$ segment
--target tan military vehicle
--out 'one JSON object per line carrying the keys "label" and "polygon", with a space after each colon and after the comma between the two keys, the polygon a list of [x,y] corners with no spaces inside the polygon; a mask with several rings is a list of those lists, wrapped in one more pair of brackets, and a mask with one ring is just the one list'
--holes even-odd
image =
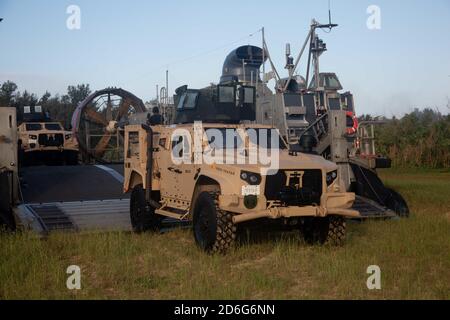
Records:
{"label": "tan military vehicle", "polygon": [[[124,192],[131,192],[130,212],[133,230],[139,232],[159,229],[163,217],[192,221],[194,237],[200,248],[208,252],[224,252],[232,246],[236,235],[236,227],[242,222],[263,219],[284,219],[291,224],[298,224],[308,242],[339,245],[343,244],[345,236],[345,217],[358,217],[360,212],[350,209],[355,199],[355,194],[345,192],[338,180],[337,165],[317,155],[290,152],[281,138],[277,147],[272,137],[265,142],[260,132],[265,131],[273,137],[275,130],[268,126],[247,124],[197,124],[166,126],[129,125],[125,127]],[[277,160],[269,166],[250,162],[256,150],[269,150]],[[216,156],[222,151],[223,161],[211,161],[213,151]],[[217,133],[223,133],[224,140],[218,144]]]}
{"label": "tan military vehicle", "polygon": [[39,160],[45,160],[49,158],[55,158],[60,161],[65,161],[66,164],[71,165],[76,165],[78,162],[78,144],[76,140],[72,135],[72,132],[64,130],[61,124],[57,122],[24,122],[18,126],[19,153],[23,161],[28,164],[33,163]]}

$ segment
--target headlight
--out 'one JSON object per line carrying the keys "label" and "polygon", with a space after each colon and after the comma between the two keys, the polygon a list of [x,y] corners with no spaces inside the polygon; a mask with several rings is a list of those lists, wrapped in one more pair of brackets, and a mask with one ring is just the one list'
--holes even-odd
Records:
{"label": "headlight", "polygon": [[66,140],[70,139],[72,135],[70,134],[66,134],[65,137]]}
{"label": "headlight", "polygon": [[258,174],[246,171],[241,171],[240,178],[245,181],[249,184],[252,185],[259,185],[261,182],[261,176]]}
{"label": "headlight", "polygon": [[37,140],[37,136],[35,135],[29,135],[29,139],[36,140]]}
{"label": "headlight", "polygon": [[327,185],[329,186],[334,183],[334,182],[337,178],[338,174],[337,171],[338,170],[327,173],[326,178]]}

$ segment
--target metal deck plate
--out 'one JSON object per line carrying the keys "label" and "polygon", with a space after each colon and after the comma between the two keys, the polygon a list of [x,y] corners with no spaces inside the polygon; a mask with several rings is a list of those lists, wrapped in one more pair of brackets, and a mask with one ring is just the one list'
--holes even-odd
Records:
{"label": "metal deck plate", "polygon": [[364,197],[356,196],[356,198],[352,209],[359,211],[363,219],[364,218],[393,218],[397,216],[393,211],[389,209],[384,207],[373,201]]}
{"label": "metal deck plate", "polygon": [[57,230],[74,230],[75,228],[74,224],[68,215],[56,205],[29,205],[28,207],[31,212],[35,215],[38,221],[46,232]]}

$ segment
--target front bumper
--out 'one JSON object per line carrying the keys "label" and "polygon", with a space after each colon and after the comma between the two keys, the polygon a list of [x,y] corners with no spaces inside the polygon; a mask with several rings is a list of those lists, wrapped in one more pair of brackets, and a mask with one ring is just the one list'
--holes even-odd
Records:
{"label": "front bumper", "polygon": [[350,209],[355,201],[355,193],[324,193],[321,198],[321,206],[286,206],[288,207],[275,206],[263,209],[259,208],[252,210],[246,209],[242,210],[239,199],[236,203],[236,198],[232,199],[233,196],[221,196],[220,199],[221,209],[234,213],[233,222],[236,224],[244,222],[263,218],[278,219],[282,218],[305,217],[325,217],[331,215],[336,215],[354,218],[360,217],[360,213],[358,211]]}

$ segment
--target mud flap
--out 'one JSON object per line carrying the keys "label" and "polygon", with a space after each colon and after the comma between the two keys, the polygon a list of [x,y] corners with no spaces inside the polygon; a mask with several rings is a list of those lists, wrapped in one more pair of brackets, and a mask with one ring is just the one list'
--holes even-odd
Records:
{"label": "mud flap", "polygon": [[409,217],[409,209],[407,203],[401,195],[393,190],[387,188],[375,172],[351,162],[350,164],[356,180],[353,184],[352,191],[358,196],[369,199],[375,202],[381,206],[391,210],[401,217]]}

